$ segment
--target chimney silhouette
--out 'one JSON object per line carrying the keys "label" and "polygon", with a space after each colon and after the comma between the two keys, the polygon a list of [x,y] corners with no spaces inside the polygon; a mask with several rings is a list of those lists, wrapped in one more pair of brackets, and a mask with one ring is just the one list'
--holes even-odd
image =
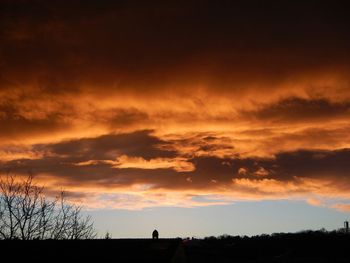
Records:
{"label": "chimney silhouette", "polygon": [[344,223],[344,228],[346,233],[349,233],[349,223],[350,222],[346,221]]}

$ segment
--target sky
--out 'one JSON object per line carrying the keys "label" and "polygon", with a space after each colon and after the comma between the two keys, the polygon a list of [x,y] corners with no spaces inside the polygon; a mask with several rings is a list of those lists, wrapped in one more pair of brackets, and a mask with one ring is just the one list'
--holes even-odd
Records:
{"label": "sky", "polygon": [[101,235],[108,231],[115,237],[147,237],[155,227],[167,237],[231,234],[255,234],[325,228],[332,230],[342,226],[343,221],[350,218],[350,29],[346,1],[260,1],[256,0],[220,1],[121,1],[95,0],[48,1],[2,0],[0,4],[0,174],[10,173],[22,176],[32,173],[40,184],[44,185],[49,196],[64,189],[72,202],[82,204],[86,212],[91,214]]}

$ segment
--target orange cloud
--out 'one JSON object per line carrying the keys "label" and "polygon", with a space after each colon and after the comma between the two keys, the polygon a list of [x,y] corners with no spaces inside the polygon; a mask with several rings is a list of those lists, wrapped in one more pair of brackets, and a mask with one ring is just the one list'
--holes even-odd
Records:
{"label": "orange cloud", "polygon": [[336,204],[331,207],[341,212],[350,212],[350,204],[349,204],[339,203],[341,204]]}
{"label": "orange cloud", "polygon": [[[94,207],[100,207],[103,198],[110,207],[148,207],[154,205],[207,205],[244,199],[253,200],[288,198],[300,198],[314,205],[324,198],[333,199],[339,196],[347,199],[350,183],[347,177],[349,173],[350,125],[349,53],[350,39],[348,30],[349,18],[340,4],[312,5],[290,1],[288,8],[277,6],[272,10],[256,6],[256,13],[243,1],[221,4],[203,2],[199,10],[196,1],[165,3],[120,4],[101,0],[98,8],[78,0],[71,3],[46,1],[37,1],[32,5],[21,1],[6,1],[0,11],[1,50],[0,55],[0,172],[10,170],[22,175],[32,170],[46,184],[54,189],[64,187],[83,200],[90,200]],[[294,21],[298,12],[298,23],[283,22]],[[206,199],[199,202],[194,196]]]}
{"label": "orange cloud", "polygon": [[310,198],[306,200],[307,203],[313,206],[322,206],[324,205],[321,200],[314,198]]}

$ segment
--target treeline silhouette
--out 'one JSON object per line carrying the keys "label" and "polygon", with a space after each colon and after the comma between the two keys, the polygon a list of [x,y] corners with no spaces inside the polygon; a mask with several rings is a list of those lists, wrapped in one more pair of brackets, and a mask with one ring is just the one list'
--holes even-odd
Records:
{"label": "treeline silhouette", "polygon": [[349,251],[350,239],[350,235],[341,230],[328,232],[324,230],[314,231],[309,230],[296,233],[277,233],[269,235],[259,235],[250,237],[244,236],[233,236],[225,235],[217,237],[209,237],[202,239],[190,239],[184,240],[187,259],[188,262],[312,262],[350,262],[350,255]]}
{"label": "treeline silhouette", "polygon": [[70,262],[81,262],[85,261],[102,262],[108,261],[119,262],[185,262],[190,263],[219,262],[257,262],[261,263],[268,262],[283,263],[281,262],[297,263],[350,262],[350,255],[348,247],[350,243],[350,235],[339,231],[328,232],[324,231],[304,231],[297,233],[280,233],[269,235],[249,236],[233,236],[225,235],[217,237],[209,237],[201,239],[192,238],[188,239],[151,239],[111,239],[71,240],[34,240],[28,241],[16,240],[0,241],[1,250],[7,254],[15,256],[17,260],[32,260],[45,262],[54,255],[55,261]]}

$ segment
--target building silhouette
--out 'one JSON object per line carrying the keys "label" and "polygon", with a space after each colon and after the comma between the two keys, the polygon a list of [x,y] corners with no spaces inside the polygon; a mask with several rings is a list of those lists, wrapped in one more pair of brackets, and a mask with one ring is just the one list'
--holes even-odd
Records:
{"label": "building silhouette", "polygon": [[157,230],[155,229],[152,234],[152,239],[158,239],[159,238],[159,234]]}

